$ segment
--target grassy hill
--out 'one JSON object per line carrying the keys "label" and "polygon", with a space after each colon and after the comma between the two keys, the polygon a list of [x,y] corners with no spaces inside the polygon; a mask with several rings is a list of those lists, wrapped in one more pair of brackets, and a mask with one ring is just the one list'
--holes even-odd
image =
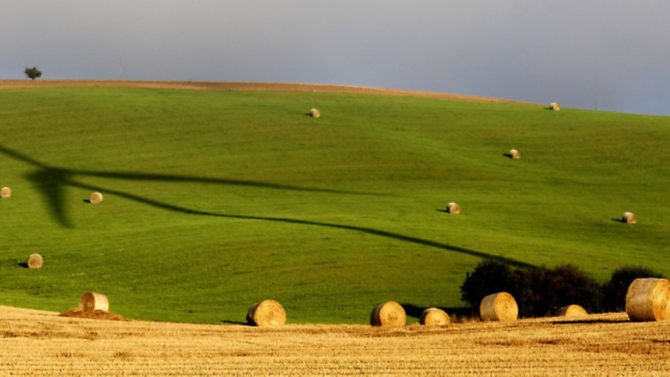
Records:
{"label": "grassy hill", "polygon": [[[0,201],[0,304],[65,311],[76,304],[81,292],[91,290],[107,293],[113,310],[132,318],[216,323],[243,321],[248,306],[269,296],[285,304],[291,322],[367,322],[373,304],[390,299],[417,306],[461,306],[459,287],[466,273],[485,257],[514,263],[538,265],[575,264],[599,279],[606,279],[615,267],[644,264],[670,276],[670,118],[572,110],[550,112],[539,106],[341,93],[70,87],[62,88],[0,89],[0,186],[11,186],[14,196]],[[44,255],[45,268],[31,271],[18,265],[34,252]],[[640,218],[638,225],[628,226],[616,221],[624,211],[634,211]],[[460,202],[464,212],[457,217],[441,211],[450,200]],[[105,202],[96,206],[84,202],[94,189],[105,194]],[[502,155],[512,147],[521,150],[523,159],[514,161]],[[312,106],[321,109],[322,119],[313,119],[305,114]]]}

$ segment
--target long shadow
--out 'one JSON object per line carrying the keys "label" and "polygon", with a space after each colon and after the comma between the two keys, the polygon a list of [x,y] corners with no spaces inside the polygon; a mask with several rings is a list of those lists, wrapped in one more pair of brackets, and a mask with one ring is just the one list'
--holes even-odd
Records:
{"label": "long shadow", "polygon": [[50,169],[44,168],[26,175],[27,179],[35,184],[46,198],[51,211],[52,216],[62,225],[66,227],[71,227],[72,225],[69,219],[65,205],[65,187],[64,183],[68,181],[70,174],[60,169]]}
{"label": "long shadow", "polygon": [[62,225],[70,228],[72,225],[67,215],[65,203],[65,189],[75,176],[87,176],[128,180],[201,183],[231,186],[241,186],[267,189],[336,194],[381,196],[386,194],[317,188],[243,180],[190,176],[165,174],[125,172],[121,171],[111,172],[69,169],[50,166],[9,148],[0,145],[0,153],[38,168],[33,172],[26,175],[27,179],[35,184],[46,198],[54,218]]}
{"label": "long shadow", "polygon": [[276,222],[341,229],[374,235],[383,237],[446,250],[480,258],[493,260],[519,267],[533,267],[533,265],[513,259],[464,248],[430,240],[420,238],[366,227],[288,218],[219,213],[199,210],[178,206],[173,204],[167,203],[116,190],[105,189],[95,186],[75,181],[68,181],[69,185],[90,190],[99,191],[103,190],[106,192],[155,207],[191,215],[198,215],[237,219]]}
{"label": "long shadow", "polygon": [[255,187],[290,190],[324,192],[346,194],[371,194],[345,191],[328,190],[243,181],[181,176],[138,173],[100,172],[57,168],[49,166],[8,148],[0,146],[0,152],[39,168],[37,171],[27,175],[27,179],[36,184],[47,199],[55,219],[62,225],[66,227],[73,227],[67,215],[65,206],[64,189],[69,186],[110,193],[131,200],[151,206],[185,214],[258,221],[277,222],[340,229],[368,234],[468,255],[497,261],[520,267],[533,267],[533,265],[513,259],[464,248],[448,244],[406,235],[366,227],[289,218],[220,213],[198,210],[163,202],[121,191],[91,185],[76,181],[74,177],[81,175],[111,178],[183,182],[202,182],[222,184],[234,184]]}
{"label": "long shadow", "polygon": [[201,177],[193,177],[178,175],[125,172],[104,172],[85,170],[78,170],[73,173],[80,175],[107,178],[113,178],[127,180],[157,181],[166,182],[182,182],[203,183],[251,187],[258,188],[297,191],[339,194],[375,196],[385,196],[388,194],[329,189],[304,187],[263,182],[254,181]]}
{"label": "long shadow", "polygon": [[129,180],[155,181],[170,182],[186,182],[215,184],[245,186],[259,188],[312,192],[355,195],[384,196],[388,194],[319,188],[306,187],[254,181],[192,176],[165,174],[128,172],[124,171],[113,171],[109,172],[90,170],[85,170],[67,169],[49,166],[20,153],[0,145],[0,152],[9,156],[40,168],[39,174],[50,175],[54,177],[67,176],[88,176]]}

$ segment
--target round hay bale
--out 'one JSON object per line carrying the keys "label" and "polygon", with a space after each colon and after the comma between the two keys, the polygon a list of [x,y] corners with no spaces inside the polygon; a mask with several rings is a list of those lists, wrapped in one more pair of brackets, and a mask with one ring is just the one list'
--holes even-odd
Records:
{"label": "round hay bale", "polygon": [[448,315],[444,310],[437,308],[428,308],[424,310],[420,319],[420,324],[429,327],[445,326],[450,323],[450,319]]}
{"label": "round hay bale", "polygon": [[518,306],[513,296],[506,292],[501,292],[499,293],[492,294],[483,298],[480,304],[480,316],[485,321],[515,321],[518,317]]}
{"label": "round hay bale", "polygon": [[460,214],[461,210],[461,208],[459,204],[454,202],[449,202],[446,208],[448,213],[453,214]]}
{"label": "round hay bale", "polygon": [[557,312],[557,316],[561,316],[571,318],[579,317],[583,317],[588,315],[588,313],[583,307],[579,305],[574,304],[559,308]]}
{"label": "round hay bale", "polygon": [[519,151],[515,149],[511,149],[508,154],[509,157],[515,160],[516,160],[521,158],[520,153]]}
{"label": "round hay bale", "polygon": [[12,192],[11,188],[7,187],[4,187],[0,188],[0,198],[9,198],[12,196]]}
{"label": "round hay bale", "polygon": [[626,311],[629,317],[633,321],[661,321],[670,319],[670,281],[663,278],[637,278],[629,285],[626,296]]}
{"label": "round hay bale", "polygon": [[313,107],[310,111],[310,115],[314,118],[320,118],[320,111],[318,109],[314,108]]}
{"label": "round hay bale", "polygon": [[637,219],[636,215],[630,212],[625,212],[622,217],[622,222],[628,224],[636,224],[637,220]]}
{"label": "round hay bale", "polygon": [[254,326],[283,326],[286,322],[286,313],[283,307],[279,302],[270,299],[266,299],[250,307],[247,314],[247,324]]}
{"label": "round hay bale", "polygon": [[39,254],[31,254],[28,259],[27,264],[28,268],[35,269],[37,269],[42,268],[43,264],[43,257]]}
{"label": "round hay bale", "polygon": [[88,312],[98,311],[107,312],[109,311],[109,303],[108,299],[104,294],[93,292],[84,292],[80,298],[79,307],[82,310]]}
{"label": "round hay bale", "polygon": [[91,204],[98,204],[102,202],[103,200],[103,195],[99,192],[94,192],[92,193],[91,194],[89,200]]}
{"label": "round hay bale", "polygon": [[549,104],[549,109],[555,111],[559,111],[560,109],[560,105],[558,104],[559,103],[553,102]]}
{"label": "round hay bale", "polygon": [[377,305],[374,309],[371,314],[370,322],[372,326],[387,327],[391,328],[400,327],[404,327],[406,323],[406,313],[402,306],[398,302],[390,301],[385,303]]}

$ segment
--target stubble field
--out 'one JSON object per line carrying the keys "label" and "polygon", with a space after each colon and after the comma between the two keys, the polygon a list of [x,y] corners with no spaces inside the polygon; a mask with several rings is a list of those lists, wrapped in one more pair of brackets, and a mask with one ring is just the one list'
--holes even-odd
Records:
{"label": "stubble field", "polygon": [[555,318],[526,320],[510,323],[456,323],[444,328],[428,329],[415,325],[400,329],[382,329],[361,325],[291,325],[278,329],[261,329],[238,325],[199,325],[131,321],[123,322],[64,318],[53,312],[0,307],[0,369],[4,375],[23,376],[58,376],[62,375],[115,376],[177,375],[184,376],[257,375],[438,375],[461,376],[503,375],[514,376],[616,376],[627,375],[664,376],[670,368],[670,322],[634,323],[628,321],[625,313],[594,315],[579,321]]}

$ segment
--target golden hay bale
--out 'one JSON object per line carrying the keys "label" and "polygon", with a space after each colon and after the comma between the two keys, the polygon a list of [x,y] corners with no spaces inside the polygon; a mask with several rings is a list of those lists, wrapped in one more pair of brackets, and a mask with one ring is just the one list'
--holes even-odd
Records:
{"label": "golden hay bale", "polygon": [[43,257],[39,254],[31,254],[28,259],[27,264],[28,268],[35,269],[37,269],[42,268],[43,264]]}
{"label": "golden hay bale", "polygon": [[628,224],[636,224],[637,220],[637,219],[636,215],[630,212],[625,212],[622,217],[622,222]]}
{"label": "golden hay bale", "polygon": [[91,204],[98,204],[102,202],[103,200],[103,195],[99,192],[94,192],[92,193],[91,194],[89,200]]}
{"label": "golden hay bale", "polygon": [[404,327],[406,323],[406,313],[402,306],[398,302],[390,301],[375,307],[371,314],[370,322],[372,326],[389,327]]}
{"label": "golden hay bale", "polygon": [[447,212],[451,214],[460,214],[461,210],[461,208],[459,204],[454,202],[449,202],[446,209],[447,209]]}
{"label": "golden hay bale", "polygon": [[559,111],[560,109],[560,105],[558,104],[559,103],[553,102],[549,104],[549,109],[555,111]]}
{"label": "golden hay bale", "polygon": [[480,316],[485,321],[515,321],[518,317],[518,306],[513,296],[506,292],[501,292],[499,293],[492,294],[483,298],[480,304]]}
{"label": "golden hay bale", "polygon": [[313,107],[310,111],[310,115],[314,118],[320,118],[320,111],[318,109],[314,108]]}
{"label": "golden hay bale", "polygon": [[424,310],[420,319],[420,324],[424,325],[428,327],[445,326],[450,323],[450,319],[448,315],[444,310],[437,308],[432,307]]}
{"label": "golden hay bale", "polygon": [[278,302],[274,300],[266,299],[250,307],[247,314],[247,324],[255,326],[283,326],[286,322],[286,313],[282,305]]}
{"label": "golden hay bale", "polygon": [[90,312],[94,311],[98,311],[109,312],[109,302],[107,297],[103,294],[98,293],[94,292],[84,292],[81,297],[79,304],[79,308],[84,311]]}
{"label": "golden hay bale", "polygon": [[2,187],[0,190],[0,198],[9,198],[12,196],[12,192],[11,188],[7,187]]}
{"label": "golden hay bale", "polygon": [[520,159],[520,153],[519,151],[515,149],[511,149],[508,153],[508,156],[513,159],[516,160],[516,159]]}
{"label": "golden hay bale", "polygon": [[557,312],[557,316],[561,316],[571,318],[579,317],[583,317],[588,315],[588,313],[583,307],[579,305],[574,304],[559,308]]}
{"label": "golden hay bale", "polygon": [[637,278],[629,285],[626,296],[626,311],[629,317],[633,321],[660,321],[670,319],[670,281],[663,278]]}

